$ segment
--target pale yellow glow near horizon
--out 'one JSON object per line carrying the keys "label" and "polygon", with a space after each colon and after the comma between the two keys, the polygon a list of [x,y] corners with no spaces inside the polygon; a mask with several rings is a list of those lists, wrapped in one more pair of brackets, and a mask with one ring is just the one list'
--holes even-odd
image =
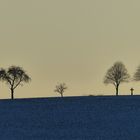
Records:
{"label": "pale yellow glow near horizon", "polygon": [[[113,85],[104,86],[103,79],[107,70],[117,61],[122,61],[125,65],[132,76],[140,62],[140,20],[139,15],[140,11],[139,4],[140,6],[140,1],[136,0],[119,0],[115,1],[111,0],[58,0],[0,0],[0,50],[0,67],[6,68],[12,65],[17,65],[23,67],[32,78],[32,82],[16,89],[15,94],[16,98],[59,96],[54,91],[55,85],[60,82],[66,82],[68,89],[65,94],[66,96],[83,95],[90,95],[88,94],[99,95],[113,94],[115,93]],[[140,94],[140,83],[132,82],[120,85],[120,94],[129,94],[131,86],[135,89],[134,93]],[[4,83],[0,83],[0,98],[9,98],[10,96],[8,87]]]}

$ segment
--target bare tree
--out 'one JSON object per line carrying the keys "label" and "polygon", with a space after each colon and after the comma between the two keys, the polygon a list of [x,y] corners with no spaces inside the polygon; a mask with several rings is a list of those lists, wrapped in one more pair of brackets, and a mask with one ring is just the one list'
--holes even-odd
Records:
{"label": "bare tree", "polygon": [[65,83],[61,83],[57,85],[56,86],[56,87],[54,91],[59,93],[59,95],[60,93],[62,98],[63,96],[64,91],[68,88],[67,87]]}
{"label": "bare tree", "polygon": [[134,75],[134,80],[136,81],[140,81],[140,67],[139,65]]}
{"label": "bare tree", "polygon": [[128,82],[128,81],[130,77],[128,73],[126,67],[125,69],[125,65],[121,62],[115,62],[117,63],[113,63],[115,64],[108,70],[104,79],[104,83],[107,84],[113,84],[115,86],[116,92],[116,96],[118,96],[119,89],[119,85],[124,82]]}
{"label": "bare tree", "polygon": [[16,66],[13,66],[9,67],[7,71],[3,69],[0,70],[0,80],[2,81],[6,81],[7,85],[8,84],[11,91],[11,99],[14,99],[14,90],[20,85],[24,82],[26,82],[26,83],[30,81],[31,79],[21,67]]}
{"label": "bare tree", "polygon": [[2,67],[0,70],[0,80],[3,81],[5,80],[6,72]]}

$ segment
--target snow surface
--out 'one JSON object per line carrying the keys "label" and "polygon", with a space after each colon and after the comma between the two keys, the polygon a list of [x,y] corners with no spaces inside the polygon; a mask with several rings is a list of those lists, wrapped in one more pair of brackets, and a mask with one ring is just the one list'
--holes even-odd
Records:
{"label": "snow surface", "polygon": [[0,140],[140,140],[140,96],[118,96],[120,97],[112,96],[91,96],[87,97],[74,97],[56,98],[28,99],[6,100],[0,100]]}

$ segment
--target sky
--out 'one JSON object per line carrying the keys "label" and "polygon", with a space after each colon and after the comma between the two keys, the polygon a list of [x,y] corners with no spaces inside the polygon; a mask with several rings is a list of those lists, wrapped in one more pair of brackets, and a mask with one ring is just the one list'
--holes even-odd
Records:
{"label": "sky", "polygon": [[[130,75],[132,76],[140,64],[140,20],[139,16],[140,10],[139,6],[140,0],[73,0],[5,0],[0,0],[0,67],[5,68],[5,69],[12,65],[23,67],[33,80],[30,83],[16,89],[15,94],[15,98],[42,97],[61,96],[53,91],[58,83],[66,83],[68,89],[64,94],[64,96],[103,95],[115,95],[115,90],[113,85],[104,85],[103,80],[108,69],[117,61],[122,61],[125,65]],[[135,89],[134,94],[140,94],[140,82],[121,83],[120,90],[120,94],[130,94],[130,88],[132,87]],[[0,98],[10,98],[10,91],[5,83],[0,82]]]}

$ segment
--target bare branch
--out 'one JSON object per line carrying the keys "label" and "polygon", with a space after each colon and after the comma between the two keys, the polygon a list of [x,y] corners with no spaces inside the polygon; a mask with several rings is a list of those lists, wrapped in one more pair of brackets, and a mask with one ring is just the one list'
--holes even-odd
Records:
{"label": "bare branch", "polygon": [[140,81],[140,67],[139,65],[134,75],[134,77],[133,77],[135,81]]}

